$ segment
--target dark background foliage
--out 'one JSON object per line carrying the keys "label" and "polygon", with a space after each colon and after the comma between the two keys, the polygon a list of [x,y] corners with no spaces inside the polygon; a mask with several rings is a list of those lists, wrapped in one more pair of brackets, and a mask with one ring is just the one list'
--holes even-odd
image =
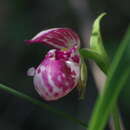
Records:
{"label": "dark background foliage", "polygon": [[[89,41],[86,34],[90,35],[89,34],[91,30],[92,22],[99,14],[105,11],[108,15],[102,19],[101,29],[103,38],[105,46],[112,59],[113,56],[117,48],[130,21],[130,11],[129,7],[130,3],[129,0],[117,1],[119,0],[111,0],[107,1],[103,0],[66,0],[0,0],[0,82],[34,97],[40,100],[42,99],[39,96],[35,91],[33,87],[32,78],[26,76],[26,72],[28,68],[33,66],[37,66],[43,58],[49,49],[42,45],[37,45],[27,46],[24,42],[24,40],[32,38],[36,34],[41,31],[49,28],[60,27],[69,27],[73,29],[81,36],[82,46],[86,46]],[[43,129],[52,130],[60,130],[73,129],[78,130],[83,128],[54,114],[40,108],[20,99],[0,90],[0,130],[39,130]],[[65,97],[55,102],[45,102],[60,109],[65,111],[87,123],[90,118],[91,114],[97,95],[97,91],[95,83],[90,69],[92,65],[88,65],[89,70],[88,73],[88,79],[85,100],[79,102],[77,91],[75,90]],[[119,104],[122,116],[126,129],[130,130],[129,124],[130,116],[130,107],[129,100],[130,96],[129,94],[130,90],[129,85],[125,87],[120,96]]]}

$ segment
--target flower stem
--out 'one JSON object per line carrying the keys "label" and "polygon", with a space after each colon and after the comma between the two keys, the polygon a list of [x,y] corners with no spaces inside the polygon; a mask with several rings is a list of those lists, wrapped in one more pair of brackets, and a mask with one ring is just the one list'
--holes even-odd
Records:
{"label": "flower stem", "polygon": [[[113,107],[112,114],[113,122],[115,130],[121,130],[121,124],[120,119],[120,115],[117,104]],[[107,67],[106,72],[103,72],[107,75],[108,75],[108,71],[109,67],[108,69]],[[110,67],[110,64],[109,65]]]}
{"label": "flower stem", "polygon": [[0,84],[0,89],[5,91],[12,95],[16,96],[27,101],[32,103],[33,104],[37,105],[38,106],[54,113],[60,116],[64,117],[64,118],[74,122],[84,127],[87,127],[87,125],[78,119],[66,113],[55,108],[48,105],[49,104],[43,103],[43,102],[31,97],[32,96],[29,96],[25,94],[13,89],[6,86],[2,84]]}
{"label": "flower stem", "polygon": [[114,124],[115,130],[121,130],[120,119],[119,112],[117,107],[116,105],[113,109],[112,113]]}
{"label": "flower stem", "polygon": [[[106,60],[102,59],[100,55],[92,50],[90,49],[84,48],[86,49],[80,49],[79,51],[80,53],[84,58],[88,58],[94,60],[101,69],[106,75],[108,75],[109,65],[110,67],[110,62],[107,58]],[[113,108],[112,112],[112,116],[115,130],[121,130],[120,117],[119,110],[118,112],[118,107],[115,105]]]}

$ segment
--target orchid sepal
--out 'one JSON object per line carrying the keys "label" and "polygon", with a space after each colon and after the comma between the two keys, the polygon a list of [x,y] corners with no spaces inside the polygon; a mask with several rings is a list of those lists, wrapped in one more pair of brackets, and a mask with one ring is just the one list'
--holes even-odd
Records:
{"label": "orchid sepal", "polygon": [[76,45],[79,49],[80,45],[80,41],[79,37],[72,29],[68,28],[54,28],[50,29],[47,30],[43,31],[42,31],[35,36],[30,40],[25,40],[26,43],[30,44],[34,44],[39,43],[44,44],[50,46],[51,46],[56,49],[69,48],[71,48]]}

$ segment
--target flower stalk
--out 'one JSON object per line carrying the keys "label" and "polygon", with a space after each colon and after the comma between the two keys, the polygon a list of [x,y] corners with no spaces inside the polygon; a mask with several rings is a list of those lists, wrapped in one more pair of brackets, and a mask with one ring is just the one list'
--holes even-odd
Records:
{"label": "flower stalk", "polygon": [[[93,53],[93,51],[91,51],[88,49],[80,49],[80,54],[85,58],[92,59],[97,63],[98,63],[99,66],[103,71],[107,76],[108,74],[108,69],[109,71],[110,62],[108,65],[108,61],[106,64],[102,58],[100,58],[100,55],[96,54],[96,52]],[[112,113],[112,117],[114,122],[114,126],[115,130],[121,130],[120,117],[119,110],[118,112],[118,107],[115,105],[113,108]]]}
{"label": "flower stalk", "polygon": [[51,106],[45,103],[43,103],[43,102],[36,99],[23,93],[13,89],[2,84],[0,84],[0,89],[7,92],[8,93],[14,96],[18,97],[27,101],[42,108],[43,109],[45,109],[56,114],[57,115],[58,115],[68,120],[75,122],[75,123],[80,125],[86,128],[87,126],[85,123],[78,119],[60,110],[58,110],[58,109]]}

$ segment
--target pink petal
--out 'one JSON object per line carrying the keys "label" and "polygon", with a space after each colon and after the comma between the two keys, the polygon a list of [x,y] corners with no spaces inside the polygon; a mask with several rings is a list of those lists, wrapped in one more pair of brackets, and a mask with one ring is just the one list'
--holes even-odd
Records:
{"label": "pink petal", "polygon": [[54,48],[58,49],[65,48],[70,48],[74,46],[75,45],[79,47],[80,45],[80,40],[78,35],[73,31],[69,28],[52,28],[54,29],[49,29],[41,32],[39,33],[34,37],[31,40],[27,40],[25,41],[29,44],[38,43],[42,43],[53,47]]}

